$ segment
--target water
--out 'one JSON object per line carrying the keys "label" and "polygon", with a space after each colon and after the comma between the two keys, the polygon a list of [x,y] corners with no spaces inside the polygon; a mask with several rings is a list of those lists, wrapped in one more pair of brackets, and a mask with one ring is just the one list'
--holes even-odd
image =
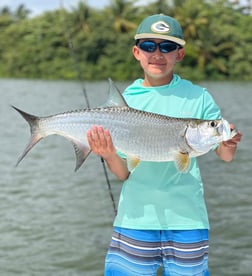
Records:
{"label": "water", "polygon": [[[9,106],[12,104],[28,112],[42,116],[79,108],[86,107],[81,84],[77,82],[52,81],[0,80],[1,105],[0,114],[0,140],[1,161],[0,170],[0,234],[0,274],[5,276],[26,275],[44,276],[49,275],[78,275],[98,276],[103,274],[104,259],[111,236],[114,213],[100,159],[91,155],[78,172],[74,173],[75,157],[71,144],[63,138],[57,136],[49,137],[38,144],[21,163],[16,169],[14,164],[28,142],[29,132],[26,122]],[[252,83],[204,83],[213,93],[214,97],[223,110],[224,116],[230,121],[234,122],[244,135],[235,159],[232,163],[227,164],[219,160],[211,153],[199,158],[203,177],[205,182],[205,193],[211,225],[210,256],[209,265],[213,276],[238,275],[252,275],[252,222],[251,151],[252,126],[251,121]],[[106,99],[108,86],[107,82],[85,83],[91,106],[101,105]],[[118,200],[121,184],[109,173],[114,196]],[[122,90],[127,84],[120,84]]]}

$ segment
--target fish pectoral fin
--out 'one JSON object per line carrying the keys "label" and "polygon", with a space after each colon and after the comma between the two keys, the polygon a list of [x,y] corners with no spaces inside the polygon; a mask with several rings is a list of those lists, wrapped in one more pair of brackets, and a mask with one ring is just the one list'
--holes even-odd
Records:
{"label": "fish pectoral fin", "polygon": [[82,143],[71,140],[70,140],[74,148],[76,157],[76,164],[75,171],[77,171],[81,166],[86,159],[90,153],[91,151],[90,147]]}
{"label": "fish pectoral fin", "polygon": [[190,165],[190,161],[189,154],[187,153],[178,152],[177,154],[176,152],[175,158],[175,162],[177,169],[181,172],[186,173],[188,170]]}
{"label": "fish pectoral fin", "polygon": [[140,161],[140,159],[134,156],[128,156],[127,159],[127,166],[130,172],[131,171],[132,171],[136,168]]}

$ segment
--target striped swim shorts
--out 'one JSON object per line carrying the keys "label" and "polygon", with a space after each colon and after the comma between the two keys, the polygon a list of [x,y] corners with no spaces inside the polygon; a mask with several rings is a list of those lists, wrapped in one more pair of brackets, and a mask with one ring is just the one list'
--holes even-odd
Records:
{"label": "striped swim shorts", "polygon": [[115,227],[110,246],[106,258],[104,276],[142,276],[146,275],[151,276],[157,275],[157,271],[161,266],[163,275],[168,276],[206,276],[210,275],[208,271],[208,230],[135,230]]}

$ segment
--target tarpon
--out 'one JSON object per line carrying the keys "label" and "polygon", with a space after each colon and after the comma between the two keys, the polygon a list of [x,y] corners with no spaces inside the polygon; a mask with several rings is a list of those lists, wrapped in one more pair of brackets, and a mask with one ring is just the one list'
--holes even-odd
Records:
{"label": "tarpon", "polygon": [[30,125],[31,137],[29,142],[23,153],[18,160],[17,165],[33,147],[37,143],[42,139],[50,135],[56,134],[65,137],[73,144],[76,156],[76,166],[75,170],[78,170],[91,151],[87,140],[86,133],[92,126],[97,125],[102,126],[110,132],[114,144],[117,150],[127,156],[128,164],[137,164],[139,160],[159,162],[168,161],[174,161],[179,171],[184,172],[188,171],[190,164],[190,158],[202,155],[210,151],[216,144],[229,139],[235,134],[230,131],[230,124],[223,118],[215,120],[205,120],[186,118],[175,118],[135,109],[128,106],[120,92],[110,80],[110,89],[109,98],[105,106],[66,112],[46,117],[40,117],[29,114],[13,106],[13,108],[19,112]]}

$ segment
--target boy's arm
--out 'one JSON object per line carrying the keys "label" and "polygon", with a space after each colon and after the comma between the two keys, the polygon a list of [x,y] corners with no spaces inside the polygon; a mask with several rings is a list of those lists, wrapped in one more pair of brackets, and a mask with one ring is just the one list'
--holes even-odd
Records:
{"label": "boy's arm", "polygon": [[[228,162],[232,161],[236,152],[237,146],[237,144],[241,141],[242,135],[239,131],[233,138],[227,141],[223,141],[216,149],[216,153],[219,157],[221,159],[224,161]],[[234,125],[231,125],[231,128],[234,129]]]}

